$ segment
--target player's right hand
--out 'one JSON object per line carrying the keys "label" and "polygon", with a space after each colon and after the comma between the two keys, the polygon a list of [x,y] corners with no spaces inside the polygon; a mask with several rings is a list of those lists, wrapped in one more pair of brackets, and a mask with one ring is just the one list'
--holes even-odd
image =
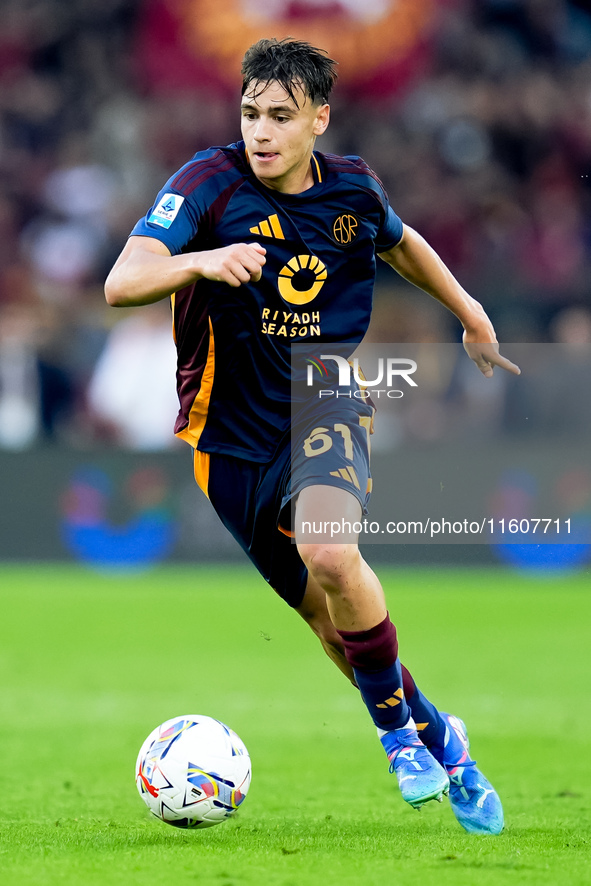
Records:
{"label": "player's right hand", "polygon": [[199,253],[195,253],[196,263],[196,269],[201,277],[218,282],[224,282],[233,287],[237,287],[246,283],[260,281],[262,274],[262,269],[266,261],[266,249],[257,243],[239,243],[233,245]]}

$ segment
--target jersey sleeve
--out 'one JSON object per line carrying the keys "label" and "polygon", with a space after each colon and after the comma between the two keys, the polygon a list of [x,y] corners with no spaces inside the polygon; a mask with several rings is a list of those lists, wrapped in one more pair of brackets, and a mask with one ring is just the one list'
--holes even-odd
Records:
{"label": "jersey sleeve", "polygon": [[390,205],[388,196],[383,184],[376,174],[368,168],[368,170],[376,182],[380,199],[384,212],[384,217],[381,225],[378,231],[375,242],[375,249],[376,253],[385,252],[397,245],[402,238],[403,232],[403,224],[400,218],[393,210]]}
{"label": "jersey sleeve", "polygon": [[386,197],[386,211],[384,221],[378,233],[375,243],[375,249],[377,253],[385,252],[392,248],[399,243],[402,238],[403,232],[403,224],[401,220],[391,207]]}
{"label": "jersey sleeve", "polygon": [[390,206],[388,196],[383,184],[377,175],[366,163],[362,158],[356,155],[351,155],[343,158],[352,162],[365,176],[365,187],[371,191],[380,204],[384,215],[375,240],[375,250],[378,254],[389,250],[399,243],[403,234],[403,222]]}
{"label": "jersey sleeve", "polygon": [[160,191],[157,196],[156,200],[145,216],[138,221],[131,232],[130,236],[142,236],[154,238],[164,243],[172,255],[180,254],[185,246],[198,235],[199,225],[204,213],[203,208],[196,201],[172,186],[173,176]]}
{"label": "jersey sleeve", "polygon": [[164,243],[173,255],[180,254],[184,248],[206,230],[211,218],[212,207],[220,208],[224,203],[223,196],[227,199],[241,182],[242,176],[236,161],[236,151],[217,148],[211,148],[195,155],[193,159],[172,176],[158,194],[155,202],[133,229],[130,235],[152,237]]}

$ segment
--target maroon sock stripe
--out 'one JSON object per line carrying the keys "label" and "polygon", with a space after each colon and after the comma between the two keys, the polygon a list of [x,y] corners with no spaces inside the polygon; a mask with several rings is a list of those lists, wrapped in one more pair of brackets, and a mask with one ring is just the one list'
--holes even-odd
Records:
{"label": "maroon sock stripe", "polygon": [[409,700],[412,698],[416,690],[416,685],[414,680],[412,676],[408,670],[404,665],[401,665],[402,675],[404,694],[406,699]]}
{"label": "maroon sock stripe", "polygon": [[398,645],[396,631],[387,614],[385,619],[373,628],[363,631],[337,631],[342,639],[347,660],[352,667],[367,671],[381,671],[390,667],[396,660],[398,656]]}

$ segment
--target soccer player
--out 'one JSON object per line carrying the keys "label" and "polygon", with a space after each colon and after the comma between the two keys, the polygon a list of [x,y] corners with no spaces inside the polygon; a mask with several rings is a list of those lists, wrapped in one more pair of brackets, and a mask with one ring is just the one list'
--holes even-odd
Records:
{"label": "soccer player", "polygon": [[520,370],[500,355],[493,327],[480,304],[466,293],[428,244],[393,212],[379,179],[359,157],[340,157],[315,151],[315,141],[329,126],[329,96],[335,80],[335,63],[323,52],[301,41],[264,39],[247,50],[242,67],[242,142],[199,152],[168,180],[145,217],[138,222],[105,284],[107,302],[114,306],[146,305],[170,297],[178,356],[177,378],[180,410],[174,432],[194,448],[194,476],[221,518],[269,584],[306,620],[333,661],[360,690],[406,801],[416,808],[448,792],[454,814],[466,831],[499,834],[504,824],[499,797],[470,757],[464,723],[428,702],[398,658],[398,639],[377,577],[360,555],[355,537],[330,544],[288,537],[295,502],[295,527],[310,519],[357,521],[367,505],[369,481],[369,429],[373,408],[356,397],[301,410],[291,445],[290,346],[292,342],[360,342],[370,319],[376,255],[452,311],[463,325],[465,349],[486,377],[497,367],[516,373]]}

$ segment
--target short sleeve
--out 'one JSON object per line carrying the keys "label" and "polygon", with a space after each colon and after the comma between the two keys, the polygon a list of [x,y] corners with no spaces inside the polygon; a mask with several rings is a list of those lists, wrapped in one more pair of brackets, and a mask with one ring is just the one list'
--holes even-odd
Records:
{"label": "short sleeve", "polygon": [[194,239],[197,234],[201,215],[198,205],[187,197],[171,186],[172,178],[158,194],[155,202],[143,218],[139,220],[133,229],[130,236],[140,236],[151,237],[164,243],[172,255],[180,254],[185,246]]}
{"label": "short sleeve", "polygon": [[388,251],[401,241],[403,233],[403,223],[390,206],[388,196],[383,184],[376,174],[361,157],[354,155],[349,155],[341,159],[352,162],[365,176],[364,187],[374,194],[381,206],[383,218],[377,233],[374,244],[376,253]]}
{"label": "short sleeve", "polygon": [[377,253],[385,252],[397,245],[402,238],[403,232],[403,224],[401,220],[388,203],[386,203],[386,209],[384,221],[378,232],[375,243],[375,249]]}

